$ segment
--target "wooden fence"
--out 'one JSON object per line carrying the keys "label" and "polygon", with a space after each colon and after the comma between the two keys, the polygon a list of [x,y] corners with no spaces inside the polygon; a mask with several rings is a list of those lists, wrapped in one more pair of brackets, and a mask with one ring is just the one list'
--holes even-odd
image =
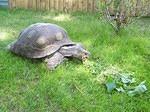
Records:
{"label": "wooden fence", "polygon": [[[98,0],[14,0],[9,0],[9,7],[12,8],[24,8],[28,9],[43,10],[54,10],[70,12],[71,11],[86,11],[90,12],[96,11],[97,7],[97,5],[96,5]],[[131,15],[135,16],[136,15],[140,15],[146,12],[149,16],[150,14],[150,0],[129,0],[132,9],[129,11],[131,11]],[[103,3],[104,0],[100,0],[98,1],[102,1],[99,3]],[[123,3],[122,7],[124,5]]]}
{"label": "wooden fence", "polygon": [[51,10],[66,11],[95,11],[96,7],[96,1],[94,0],[9,0],[9,7],[12,8],[16,8],[14,7],[21,8],[29,8],[39,10]]}

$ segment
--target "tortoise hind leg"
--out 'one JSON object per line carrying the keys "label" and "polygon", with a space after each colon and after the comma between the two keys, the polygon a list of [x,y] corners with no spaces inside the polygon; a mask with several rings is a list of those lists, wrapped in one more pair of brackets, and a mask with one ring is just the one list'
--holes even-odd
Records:
{"label": "tortoise hind leg", "polygon": [[47,58],[46,57],[45,62],[47,62],[47,67],[51,70],[55,69],[59,64],[63,62],[65,58],[64,57],[61,53],[57,52],[52,56],[53,57]]}

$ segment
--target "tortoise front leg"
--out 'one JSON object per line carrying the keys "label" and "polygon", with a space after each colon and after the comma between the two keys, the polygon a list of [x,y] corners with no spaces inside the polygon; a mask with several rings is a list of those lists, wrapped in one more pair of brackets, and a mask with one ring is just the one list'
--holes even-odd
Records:
{"label": "tortoise front leg", "polygon": [[63,62],[65,58],[64,57],[61,53],[57,52],[53,55],[53,56],[45,59],[45,62],[47,62],[47,67],[51,70],[55,69],[59,64]]}

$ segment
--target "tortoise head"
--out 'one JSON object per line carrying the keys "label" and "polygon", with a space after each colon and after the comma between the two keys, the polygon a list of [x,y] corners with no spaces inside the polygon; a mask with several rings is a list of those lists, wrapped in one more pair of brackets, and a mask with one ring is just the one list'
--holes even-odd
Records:
{"label": "tortoise head", "polygon": [[90,54],[82,45],[83,44],[77,43],[78,44],[73,44],[65,46],[62,47],[62,48],[58,51],[66,57],[73,57],[77,58],[81,60],[85,60],[85,59],[89,58]]}

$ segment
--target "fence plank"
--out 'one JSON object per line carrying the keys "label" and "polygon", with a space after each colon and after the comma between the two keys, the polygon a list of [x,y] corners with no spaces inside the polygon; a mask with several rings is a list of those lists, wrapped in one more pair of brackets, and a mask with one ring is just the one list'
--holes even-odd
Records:
{"label": "fence plank", "polygon": [[72,11],[72,1],[74,0],[70,0],[69,2],[68,0],[68,10],[71,11]]}
{"label": "fence plank", "polygon": [[59,0],[59,10],[62,11],[63,11],[63,0]]}
{"label": "fence plank", "polygon": [[90,11],[92,11],[92,6],[93,0],[88,0],[88,6],[87,10]]}
{"label": "fence plank", "polygon": [[36,0],[36,9],[39,10],[40,8],[40,0]]}
{"label": "fence plank", "polygon": [[54,10],[54,0],[50,0],[50,9],[53,10]]}
{"label": "fence plank", "polygon": [[28,3],[28,8],[32,9],[30,8],[32,8],[32,3],[33,5],[32,0],[29,0]]}
{"label": "fence plank", "polygon": [[49,4],[49,0],[46,0],[46,10],[49,10],[49,6],[50,8]]}
{"label": "fence plank", "polygon": [[34,0],[31,0],[33,1],[32,4],[33,2],[32,7],[35,11],[36,9],[36,2],[38,1]]}
{"label": "fence plank", "polygon": [[40,5],[41,3],[41,10],[46,10],[46,0],[41,0],[40,3],[41,1]]}
{"label": "fence plank", "polygon": [[12,3],[12,7],[15,7],[16,9],[16,0],[12,0],[13,2]]}
{"label": "fence plank", "polygon": [[55,0],[55,8],[58,12],[59,8],[59,0]]}

